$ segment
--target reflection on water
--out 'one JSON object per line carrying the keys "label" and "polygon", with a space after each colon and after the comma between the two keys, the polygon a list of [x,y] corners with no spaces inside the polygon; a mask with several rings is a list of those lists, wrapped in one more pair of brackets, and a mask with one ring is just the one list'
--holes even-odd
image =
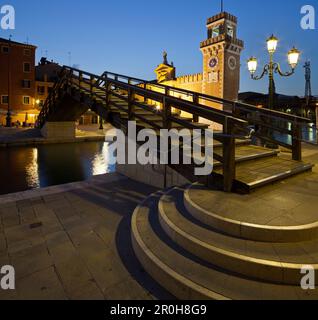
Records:
{"label": "reflection on water", "polygon": [[[317,144],[318,142],[318,136],[316,126],[315,128],[312,124],[310,127],[306,126],[302,128],[302,137],[304,141]],[[277,140],[291,145],[292,143],[292,139],[291,135],[282,134],[275,131],[274,136]],[[293,125],[289,124],[288,129],[291,130],[292,126]]]}
{"label": "reflection on water", "polygon": [[26,166],[26,179],[27,185],[31,188],[38,188],[40,185],[39,173],[38,166],[38,149],[34,148],[33,147],[30,156],[30,164],[29,162]]}
{"label": "reflection on water", "polygon": [[307,141],[313,143],[317,143],[317,128],[313,126],[309,128],[303,128],[303,137],[304,141]]}
{"label": "reflection on water", "polygon": [[26,190],[35,188],[44,187],[85,180],[94,175],[110,173],[115,171],[115,166],[109,165],[110,161],[110,155],[107,143],[99,142],[87,142],[89,143],[45,145],[36,147],[0,148],[0,163],[1,167],[0,174],[0,194],[4,194]]}

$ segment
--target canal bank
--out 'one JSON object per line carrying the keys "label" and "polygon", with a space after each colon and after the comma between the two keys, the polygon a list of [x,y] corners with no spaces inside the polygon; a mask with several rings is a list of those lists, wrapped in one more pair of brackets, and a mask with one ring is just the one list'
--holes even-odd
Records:
{"label": "canal bank", "polygon": [[37,129],[9,128],[0,127],[0,148],[13,147],[35,146],[52,144],[76,143],[105,141],[105,135],[108,130],[112,129],[112,125],[106,124],[103,130],[99,130],[99,125],[82,126],[78,126],[76,132],[75,138],[67,139],[62,139],[58,138],[52,139],[46,139],[41,135],[41,131]]}

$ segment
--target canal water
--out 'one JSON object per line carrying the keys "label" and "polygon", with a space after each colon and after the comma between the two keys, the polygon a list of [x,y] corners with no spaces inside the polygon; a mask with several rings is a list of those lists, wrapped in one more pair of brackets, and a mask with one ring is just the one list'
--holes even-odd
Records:
{"label": "canal water", "polygon": [[[315,126],[311,125],[312,126],[306,126],[302,127],[302,140],[305,142],[316,144],[317,144],[317,130]],[[274,135],[275,139],[291,145],[292,143],[292,136],[290,135],[282,134],[275,132]],[[291,130],[292,126],[290,123],[287,129]]]}
{"label": "canal water", "polygon": [[92,176],[114,172],[115,166],[110,165],[110,160],[109,145],[104,142],[88,142],[86,143],[62,144],[43,145],[36,147],[0,148],[0,194],[5,194],[43,187],[57,185],[85,180]]}

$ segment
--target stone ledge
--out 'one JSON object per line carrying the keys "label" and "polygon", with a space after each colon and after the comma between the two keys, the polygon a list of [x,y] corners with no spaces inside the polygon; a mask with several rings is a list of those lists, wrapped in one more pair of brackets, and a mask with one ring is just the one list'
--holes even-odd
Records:
{"label": "stone ledge", "polygon": [[220,231],[232,236],[239,237],[250,240],[266,242],[296,242],[313,240],[318,238],[318,221],[308,224],[289,226],[284,226],[264,225],[252,223],[248,223],[243,221],[227,218],[216,213],[203,208],[192,199],[190,194],[193,184],[185,191],[184,195],[185,207],[194,217],[203,223],[215,228]]}
{"label": "stone ledge", "polygon": [[94,176],[89,179],[85,181],[71,183],[43,188],[34,189],[5,195],[0,195],[0,205],[10,204],[12,202],[50,195],[79,189],[84,189],[93,185],[95,185],[128,179],[128,178],[118,173],[107,173],[109,174]]}

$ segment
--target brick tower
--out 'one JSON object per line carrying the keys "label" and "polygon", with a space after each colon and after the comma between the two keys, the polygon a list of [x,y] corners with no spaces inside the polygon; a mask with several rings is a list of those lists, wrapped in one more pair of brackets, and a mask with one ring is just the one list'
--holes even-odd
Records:
{"label": "brick tower", "polygon": [[202,93],[230,100],[237,100],[238,96],[240,80],[240,56],[244,46],[243,41],[237,39],[237,18],[229,13],[223,12],[208,19],[207,23],[208,39],[202,42],[200,46],[203,56],[203,72]]}

